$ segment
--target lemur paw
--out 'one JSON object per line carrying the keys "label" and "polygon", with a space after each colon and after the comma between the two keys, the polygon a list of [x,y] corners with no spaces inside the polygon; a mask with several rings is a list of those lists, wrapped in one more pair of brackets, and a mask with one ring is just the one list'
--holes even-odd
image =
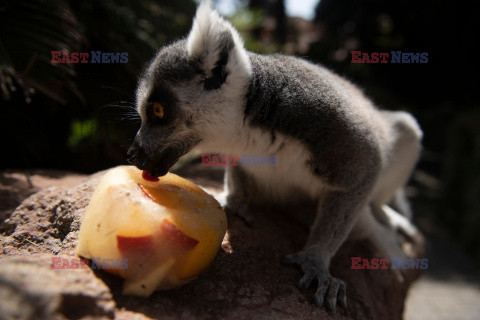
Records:
{"label": "lemur paw", "polygon": [[289,255],[282,261],[282,264],[290,266],[297,266],[305,273],[297,285],[300,290],[305,290],[316,280],[318,287],[313,299],[315,304],[320,307],[324,307],[328,310],[334,310],[337,305],[346,308],[347,306],[346,291],[346,286],[344,282],[331,276],[321,262],[316,258],[314,254],[306,252],[301,252]]}
{"label": "lemur paw", "polygon": [[253,216],[246,206],[234,207],[232,207],[228,205],[227,204],[224,208],[225,212],[226,210],[227,215],[233,215],[233,214],[238,216],[245,221],[246,224],[251,227],[254,225],[254,220]]}
{"label": "lemur paw", "polygon": [[254,219],[246,201],[241,201],[234,197],[229,197],[227,196],[225,200],[224,205],[222,204],[223,207],[227,214],[228,215],[236,215],[243,219],[249,226],[253,226],[254,222]]}

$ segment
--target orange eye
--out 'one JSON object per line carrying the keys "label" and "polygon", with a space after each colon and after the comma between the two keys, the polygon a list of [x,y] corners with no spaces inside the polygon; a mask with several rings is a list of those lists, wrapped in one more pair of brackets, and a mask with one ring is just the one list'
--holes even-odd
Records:
{"label": "orange eye", "polygon": [[162,105],[160,103],[156,102],[155,104],[154,102],[153,108],[154,114],[160,119],[162,119],[164,116],[164,109]]}

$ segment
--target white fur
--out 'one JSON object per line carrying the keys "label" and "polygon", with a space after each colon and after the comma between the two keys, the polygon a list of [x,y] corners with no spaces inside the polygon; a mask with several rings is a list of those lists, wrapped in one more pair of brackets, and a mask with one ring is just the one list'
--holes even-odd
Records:
{"label": "white fur", "polygon": [[406,234],[406,235],[410,237],[414,237],[418,232],[414,225],[405,217],[397,212],[387,205],[382,205],[381,208],[388,220],[389,225],[395,229],[395,230],[399,230]]}
{"label": "white fur", "polygon": [[[291,192],[297,190],[301,191],[312,198],[316,198],[322,191],[334,189],[312,174],[310,169],[304,164],[311,158],[310,153],[307,148],[297,141],[281,134],[277,133],[275,143],[271,145],[271,136],[263,130],[249,127],[237,126],[224,126],[222,131],[217,133],[217,138],[207,145],[202,143],[199,148],[206,151],[238,156],[245,154],[267,156],[278,156],[278,166],[246,166],[242,168],[253,176],[255,180],[259,185],[262,194],[266,194],[271,199],[286,200],[291,198]],[[283,148],[279,148],[283,143]],[[239,123],[237,118],[237,122],[232,123]]]}
{"label": "white fur", "polygon": [[236,71],[241,73],[234,76],[247,76],[251,73],[249,60],[243,45],[243,41],[238,33],[232,25],[221,17],[218,12],[212,9],[210,0],[207,0],[202,2],[197,10],[193,25],[187,40],[187,48],[189,57],[201,59],[203,68],[207,73],[207,77],[211,75],[208,73],[212,70],[219,59],[220,52],[217,45],[219,37],[223,32],[228,32],[232,35],[235,45],[229,56],[229,62],[227,66],[227,71]]}

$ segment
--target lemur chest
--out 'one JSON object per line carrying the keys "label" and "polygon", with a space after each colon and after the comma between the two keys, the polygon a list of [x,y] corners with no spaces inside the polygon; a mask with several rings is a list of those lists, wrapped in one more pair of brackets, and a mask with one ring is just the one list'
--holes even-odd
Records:
{"label": "lemur chest", "polygon": [[251,175],[261,192],[274,197],[286,197],[294,190],[300,190],[313,198],[317,197],[321,191],[325,189],[326,185],[321,178],[313,174],[311,168],[308,164],[312,157],[310,152],[300,141],[280,134],[275,134],[275,139],[269,134],[262,132],[256,132],[255,136],[250,138],[251,143],[246,146],[245,151],[240,156],[242,168]]}

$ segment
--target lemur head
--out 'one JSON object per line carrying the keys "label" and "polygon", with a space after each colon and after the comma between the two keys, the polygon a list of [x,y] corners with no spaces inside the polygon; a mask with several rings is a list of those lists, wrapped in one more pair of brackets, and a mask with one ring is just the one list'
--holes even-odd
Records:
{"label": "lemur head", "polygon": [[136,95],[136,105],[142,121],[141,126],[128,153],[128,161],[143,170],[149,170],[153,176],[164,176],[170,167],[183,155],[199,144],[206,145],[212,144],[220,136],[225,134],[225,128],[235,126],[241,116],[241,106],[244,102],[251,70],[248,56],[239,35],[230,23],[225,20],[211,8],[210,1],[204,1],[199,6],[190,32],[187,37],[161,49],[145,71],[139,82]]}

